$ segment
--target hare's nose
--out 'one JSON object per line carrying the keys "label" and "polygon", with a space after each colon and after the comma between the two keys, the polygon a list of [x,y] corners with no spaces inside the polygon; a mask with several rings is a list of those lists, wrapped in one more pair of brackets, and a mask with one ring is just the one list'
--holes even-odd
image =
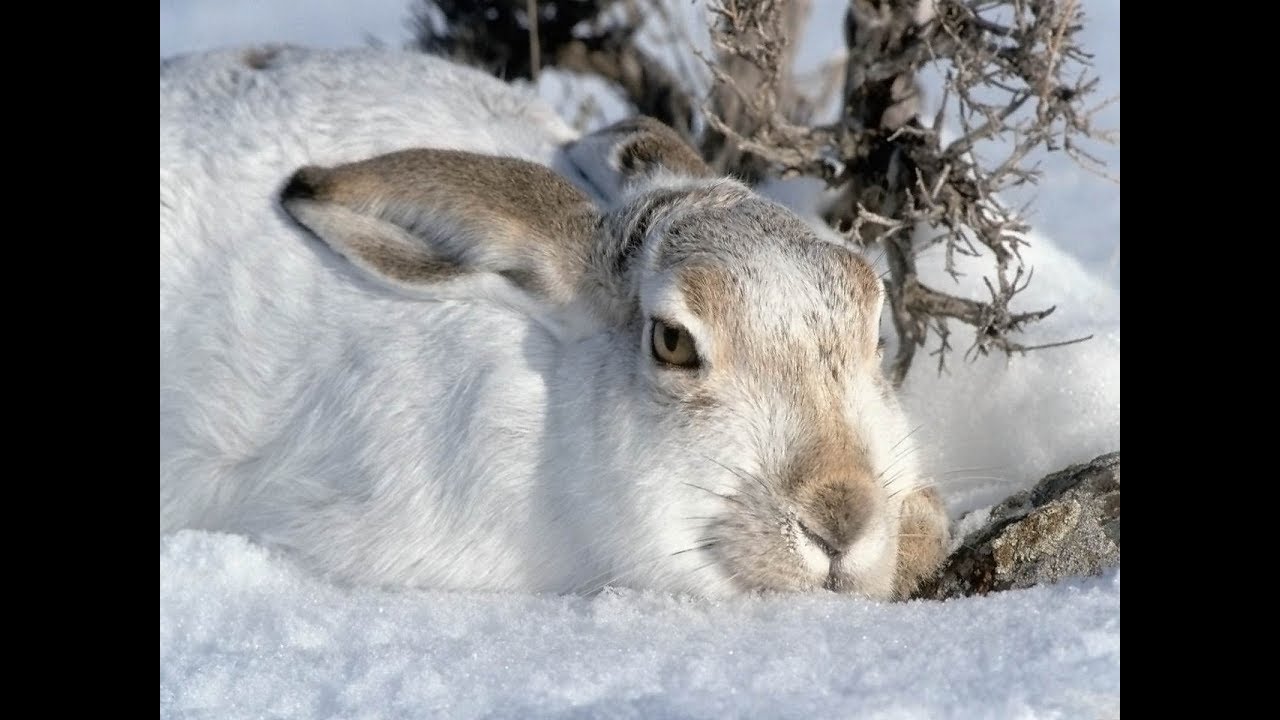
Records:
{"label": "hare's nose", "polygon": [[830,560],[835,561],[842,555],[842,549],[820,533],[816,532],[798,518],[795,523],[803,535],[810,543],[820,549]]}
{"label": "hare's nose", "polygon": [[845,553],[862,538],[875,510],[876,504],[873,491],[858,477],[837,476],[821,479],[810,484],[803,492],[803,502],[798,510],[797,522],[805,537],[833,560]]}

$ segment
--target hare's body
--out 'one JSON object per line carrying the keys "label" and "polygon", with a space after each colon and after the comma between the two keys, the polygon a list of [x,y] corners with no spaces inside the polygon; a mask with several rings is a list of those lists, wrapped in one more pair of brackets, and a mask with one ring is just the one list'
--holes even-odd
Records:
{"label": "hare's body", "polygon": [[[909,453],[909,429],[880,376],[873,354],[881,291],[862,261],[813,237],[788,213],[729,181],[656,177],[603,216],[562,177],[588,183],[562,151],[576,136],[544,105],[486,75],[425,56],[378,52],[315,53],[286,50],[219,53],[167,61],[161,66],[160,531],[189,527],[241,532],[291,550],[320,571],[354,582],[461,589],[588,590],[610,582],[711,594],[758,588],[803,589],[826,585],[882,598],[903,590],[935,560],[912,560],[909,537],[928,537],[920,552],[933,554],[946,530],[936,499],[924,499]],[[684,370],[656,363],[647,348],[672,328],[696,342],[701,364]]]}
{"label": "hare's body", "polygon": [[[553,163],[555,147],[573,136],[555,115],[489,76],[426,56],[345,53],[333,55],[284,49],[258,69],[249,65],[260,53],[231,52],[172,60],[161,71],[160,353],[161,531],[181,527],[231,528],[306,548],[333,547],[336,555],[320,561],[344,575],[460,587],[561,586],[567,579],[553,552],[539,552],[547,566],[527,569],[510,547],[566,547],[562,524],[549,523],[556,497],[525,492],[545,452],[546,384],[555,382],[556,351],[541,325],[494,302],[406,301],[345,270],[342,260],[300,228],[280,209],[276,196],[289,170],[309,162],[338,163],[412,145],[434,145]],[[497,277],[479,275],[456,282],[457,295],[520,299]],[[386,548],[420,543],[429,538],[439,566],[423,565],[415,554],[397,568]],[[357,552],[363,545],[289,535],[315,531],[366,533],[372,559]],[[491,439],[486,456],[469,458],[457,439],[469,434]],[[405,503],[416,503],[422,512],[403,513]]]}

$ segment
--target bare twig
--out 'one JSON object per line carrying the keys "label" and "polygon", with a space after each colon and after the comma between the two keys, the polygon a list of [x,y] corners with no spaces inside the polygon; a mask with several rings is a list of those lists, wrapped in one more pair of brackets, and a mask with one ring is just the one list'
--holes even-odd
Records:
{"label": "bare twig", "polygon": [[538,32],[538,19],[537,0],[527,0],[527,11],[530,54],[531,77],[535,82],[538,78],[540,67],[540,50]]}

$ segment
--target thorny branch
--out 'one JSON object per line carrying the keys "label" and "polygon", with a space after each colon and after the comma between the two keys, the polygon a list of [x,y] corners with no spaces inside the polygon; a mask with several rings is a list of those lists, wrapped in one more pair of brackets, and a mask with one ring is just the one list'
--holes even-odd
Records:
{"label": "thorny branch", "polygon": [[[617,84],[638,110],[671,124],[697,144],[712,167],[754,181],[770,175],[819,177],[837,192],[824,217],[835,228],[863,246],[881,244],[889,269],[885,283],[899,344],[893,367],[894,382],[902,382],[931,330],[941,341],[936,353],[940,372],[950,349],[951,320],[973,327],[975,337],[965,356],[987,354],[994,348],[1009,354],[1060,344],[1029,346],[1011,339],[1029,324],[1048,316],[1054,308],[1016,313],[1010,304],[1032,279],[1018,254],[1028,228],[1021,209],[1007,207],[997,197],[1005,190],[1038,181],[1041,171],[1027,160],[1039,151],[1063,151],[1086,169],[1107,177],[1103,163],[1086,150],[1088,141],[1118,142],[1118,135],[1095,128],[1092,118],[1116,98],[1088,105],[1098,84],[1077,36],[1085,21],[1076,0],[850,0],[845,18],[846,56],[822,68],[808,86],[819,91],[806,96],[792,70],[795,42],[809,10],[809,0],[706,0],[712,54],[698,53],[711,81],[705,98],[686,70],[678,77],[638,46],[638,27],[655,19],[676,37],[680,31],[660,0],[483,0],[471,4],[453,0],[424,1],[419,16],[419,47],[462,57],[509,77],[529,77],[532,72],[528,4],[538,8],[537,31],[543,66],[598,75]],[[961,298],[920,282],[915,264],[919,251],[942,245],[948,273],[958,277],[957,256],[991,256],[992,268],[985,280],[989,298],[980,301]],[[945,73],[945,93],[932,118],[922,118],[918,74],[931,65]],[[834,122],[816,125],[810,119],[836,88],[843,71],[840,113]],[[449,21],[431,25],[432,7]],[[694,131],[698,117],[706,123],[701,134]]]}

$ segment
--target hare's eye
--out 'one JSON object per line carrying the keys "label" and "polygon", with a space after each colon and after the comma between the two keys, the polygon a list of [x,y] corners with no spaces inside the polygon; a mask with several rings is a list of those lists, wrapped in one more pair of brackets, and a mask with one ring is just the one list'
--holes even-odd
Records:
{"label": "hare's eye", "polygon": [[657,360],[670,365],[687,368],[696,368],[699,364],[699,360],[692,338],[686,330],[680,327],[668,324],[655,318],[652,325],[651,343],[654,356]]}

